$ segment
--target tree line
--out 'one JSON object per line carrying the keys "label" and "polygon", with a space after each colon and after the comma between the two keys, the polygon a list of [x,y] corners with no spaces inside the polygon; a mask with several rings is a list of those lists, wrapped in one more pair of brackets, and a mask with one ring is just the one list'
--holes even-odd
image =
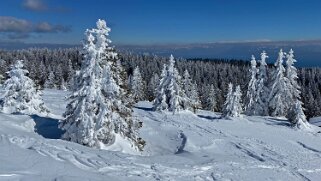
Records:
{"label": "tree line", "polygon": [[[250,70],[251,65],[250,61],[217,59],[190,59],[176,58],[175,65],[180,75],[183,75],[185,71],[188,71],[190,78],[197,83],[197,89],[200,101],[200,108],[221,112],[223,107],[228,88],[230,82],[235,85],[239,85],[243,94],[241,99],[245,100],[246,92],[251,76]],[[0,50],[0,82],[3,82],[8,76],[6,73],[15,60],[24,60],[25,67],[29,72],[29,77],[34,80],[39,89],[42,88],[71,89],[73,82],[73,77],[80,68],[83,58],[83,51],[79,48],[57,49],[38,48],[36,49],[29,49],[9,51]],[[163,67],[168,61],[168,57],[162,57],[155,55],[136,54],[124,51],[118,52],[120,61],[125,70],[128,84],[133,76],[135,68],[138,67],[144,84],[141,88],[144,93],[143,95],[144,99],[151,101],[155,98],[155,89]],[[321,68],[298,68],[297,72],[298,76],[298,84],[301,88],[301,100],[305,109],[304,111],[308,118],[321,115]],[[214,108],[208,99],[215,90],[215,96],[216,104]],[[267,64],[268,77],[276,69],[272,64]],[[260,65],[260,61],[256,64]]]}

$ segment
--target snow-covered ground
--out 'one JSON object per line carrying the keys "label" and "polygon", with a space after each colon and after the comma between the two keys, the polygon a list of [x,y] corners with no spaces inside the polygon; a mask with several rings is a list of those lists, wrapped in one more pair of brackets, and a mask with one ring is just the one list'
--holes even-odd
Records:
{"label": "snow-covered ground", "polygon": [[134,115],[144,122],[141,134],[147,143],[145,150],[141,155],[127,154],[123,152],[129,152],[119,147],[119,151],[112,151],[92,149],[81,145],[58,139],[62,133],[57,126],[66,105],[64,98],[67,92],[52,90],[45,90],[43,97],[45,102],[52,113],[48,117],[20,115],[11,115],[0,113],[0,180],[76,180],[208,180],[321,180],[321,141],[320,128],[313,126],[311,131],[301,131],[290,128],[287,122],[281,119],[265,117],[246,117],[230,120],[219,119],[219,115],[211,112],[199,111],[196,115],[189,112],[184,112],[174,115],[170,113],[151,112],[151,104],[147,102],[139,102],[134,110]]}
{"label": "snow-covered ground", "polygon": [[315,118],[310,118],[309,121],[310,123],[316,126],[317,126],[321,127],[321,117],[313,117]]}

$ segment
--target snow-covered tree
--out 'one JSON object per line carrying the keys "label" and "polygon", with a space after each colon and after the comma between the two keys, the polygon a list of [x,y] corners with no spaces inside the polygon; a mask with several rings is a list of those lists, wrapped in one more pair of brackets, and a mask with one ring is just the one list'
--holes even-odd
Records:
{"label": "snow-covered tree", "polygon": [[226,98],[222,112],[222,117],[227,117],[231,115],[232,113],[233,101],[234,97],[233,88],[233,84],[231,83],[229,83],[228,87],[228,91],[226,97]]}
{"label": "snow-covered tree", "polygon": [[257,101],[259,94],[257,88],[258,85],[257,74],[258,73],[257,64],[254,56],[252,54],[251,65],[251,69],[249,70],[251,74],[251,78],[249,84],[248,83],[248,88],[246,96],[246,113],[249,115],[257,115]]}
{"label": "snow-covered tree", "polygon": [[157,89],[157,93],[153,106],[154,110],[166,110],[170,111],[174,113],[182,109],[184,109],[184,105],[186,105],[186,101],[188,101],[185,95],[184,91],[181,90],[180,83],[181,79],[177,70],[175,67],[175,61],[173,56],[171,54],[170,58],[169,63],[166,67],[165,64],[162,73],[160,83]]}
{"label": "snow-covered tree", "polygon": [[293,108],[292,108],[290,113],[288,114],[288,118],[290,122],[291,122],[294,127],[301,129],[303,128],[304,129],[309,127],[309,123],[307,122],[306,117],[303,111],[302,104],[302,102],[298,100],[297,100],[295,104],[293,104]]}
{"label": "snow-covered tree", "polygon": [[165,63],[162,70],[161,76],[158,87],[157,88],[155,97],[153,105],[153,109],[156,110],[160,111],[161,110],[168,110],[168,106],[169,108],[166,92],[166,87],[168,83],[166,82],[168,81],[167,78],[168,75],[167,66]]}
{"label": "snow-covered tree", "polygon": [[260,115],[265,116],[263,115],[268,115],[268,110],[269,92],[268,84],[267,65],[266,60],[268,57],[265,51],[264,50],[261,54],[260,67],[259,65],[257,84],[257,88],[256,86],[257,91],[256,102],[257,102],[255,112],[256,115]]}
{"label": "snow-covered tree", "polygon": [[214,112],[215,111],[217,110],[217,106],[216,95],[215,89],[213,84],[211,84],[210,87],[209,93],[207,99],[207,109]]}
{"label": "snow-covered tree", "polygon": [[137,66],[134,70],[131,82],[131,91],[132,97],[135,103],[136,102],[144,100],[145,96],[144,87],[145,89],[145,84],[142,78],[139,67]]}
{"label": "snow-covered tree", "polygon": [[2,106],[2,111],[6,113],[13,113],[17,112],[27,114],[34,114],[41,113],[45,114],[49,113],[48,109],[45,107],[44,103],[41,98],[40,92],[36,90],[34,82],[27,76],[28,72],[27,70],[23,69],[23,65],[22,60],[18,60],[12,67],[10,71],[7,73],[10,78],[5,81],[4,85],[5,91]]}
{"label": "snow-covered tree", "polygon": [[84,59],[82,63],[81,69],[78,74],[75,91],[70,96],[71,102],[67,105],[67,109],[64,115],[65,119],[61,123],[59,127],[66,131],[63,136],[64,139],[79,143],[87,146],[99,148],[113,144],[121,139],[129,141],[132,145],[139,150],[143,149],[145,143],[138,135],[137,129],[143,124],[132,118],[132,110],[123,102],[121,92],[124,92],[119,84],[121,79],[115,81],[115,77],[120,77],[112,68],[113,62],[116,62],[117,55],[108,44],[111,42],[107,37],[110,30],[106,25],[105,20],[98,20],[96,29],[86,30],[86,40],[84,44]]}
{"label": "snow-covered tree", "polygon": [[289,102],[289,105],[293,105],[296,104],[297,100],[300,100],[300,86],[299,86],[297,81],[298,77],[297,73],[297,69],[293,66],[296,61],[294,58],[294,51],[291,49],[287,55],[286,66],[286,76],[288,80],[288,84],[287,86],[292,96],[290,100],[286,100]]}
{"label": "snow-covered tree", "polygon": [[199,108],[200,108],[200,102],[198,93],[197,88],[197,84],[192,82],[192,80],[188,71],[186,70],[185,69],[181,83],[182,85],[182,92],[183,90],[186,96],[186,102],[185,100],[186,105],[184,105],[184,108],[187,109],[194,111]]}
{"label": "snow-covered tree", "polygon": [[233,97],[234,95],[233,104],[233,108],[232,115],[230,116],[235,117],[239,117],[242,112],[243,112],[242,99],[242,93],[240,87],[240,85],[236,86],[236,88]]}
{"label": "snow-covered tree", "polygon": [[233,86],[231,83],[229,84],[228,93],[226,97],[226,100],[224,104],[223,112],[222,113],[222,117],[226,118],[233,117],[239,117],[242,112],[242,103],[241,99],[242,95],[240,88],[240,85],[236,86],[234,93],[233,90]]}
{"label": "snow-covered tree", "polygon": [[188,70],[185,70],[183,74],[182,81],[181,80],[182,84],[182,88],[184,92],[185,90],[185,94],[189,97],[191,94],[193,83],[189,73]]}
{"label": "snow-covered tree", "polygon": [[46,88],[53,89],[51,88],[56,88],[55,80],[55,76],[53,72],[54,71],[50,71],[50,72],[46,81],[45,82],[44,87]]}
{"label": "snow-covered tree", "polygon": [[61,79],[60,88],[62,90],[67,90],[67,86],[65,80],[63,78]]}
{"label": "snow-covered tree", "polygon": [[151,78],[149,83],[148,92],[148,99],[150,100],[154,100],[157,92],[157,88],[159,84],[159,77],[157,73],[155,73]]}
{"label": "snow-covered tree", "polygon": [[196,110],[201,108],[201,102],[199,96],[197,83],[196,82],[192,84],[191,93],[189,98],[187,95],[187,99],[188,98],[193,112],[196,112]]}
{"label": "snow-covered tree", "polygon": [[283,50],[282,52],[282,48],[279,53],[278,58],[275,64],[276,68],[276,69],[273,74],[272,79],[272,84],[271,88],[269,105],[271,114],[273,116],[286,116],[287,112],[289,108],[288,105],[288,100],[291,99],[291,94],[289,90],[288,83],[288,79],[284,76],[285,70],[284,66],[283,65],[283,60],[285,56]]}

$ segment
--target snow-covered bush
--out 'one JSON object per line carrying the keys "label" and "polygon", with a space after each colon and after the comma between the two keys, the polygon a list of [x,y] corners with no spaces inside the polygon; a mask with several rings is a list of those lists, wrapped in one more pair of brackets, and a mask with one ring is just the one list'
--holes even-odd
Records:
{"label": "snow-covered bush", "polygon": [[7,72],[9,79],[5,81],[4,85],[5,91],[4,97],[2,101],[2,111],[6,113],[14,113],[19,112],[17,113],[32,114],[36,114],[40,113],[45,114],[49,113],[48,109],[45,106],[40,95],[40,92],[36,90],[34,82],[27,76],[28,72],[27,70],[23,69],[23,65],[22,60],[17,60],[15,64],[14,64],[9,72]]}

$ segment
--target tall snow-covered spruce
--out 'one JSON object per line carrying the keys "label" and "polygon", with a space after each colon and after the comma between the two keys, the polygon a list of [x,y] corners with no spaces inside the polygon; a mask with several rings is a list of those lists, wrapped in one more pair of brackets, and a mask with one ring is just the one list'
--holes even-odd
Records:
{"label": "tall snow-covered spruce", "polygon": [[136,102],[144,100],[145,96],[145,91],[144,93],[145,84],[143,80],[142,75],[141,75],[139,67],[137,66],[134,70],[131,83],[131,91],[132,97],[135,103]]}
{"label": "tall snow-covered spruce", "polygon": [[257,104],[258,96],[259,96],[257,88],[258,84],[257,76],[258,70],[256,66],[257,66],[257,64],[254,56],[252,54],[251,65],[251,70],[250,68],[251,77],[250,81],[248,85],[248,88],[246,96],[246,113],[249,115],[257,115]]}
{"label": "tall snow-covered spruce", "polygon": [[157,94],[155,99],[153,105],[154,110],[166,110],[170,111],[174,113],[179,111],[183,109],[188,109],[184,106],[188,104],[186,101],[188,101],[186,96],[184,92],[181,88],[180,86],[181,82],[181,78],[176,68],[175,67],[175,61],[173,56],[171,55],[169,60],[169,64],[168,65],[164,65],[164,67],[162,71],[161,77],[159,85],[157,89]]}
{"label": "tall snow-covered spruce", "polygon": [[269,94],[268,81],[267,66],[266,59],[269,58],[264,50],[261,54],[260,67],[259,65],[258,71],[257,90],[257,95],[256,100],[257,104],[256,105],[255,112],[257,115],[261,115],[263,116],[268,115],[268,108]]}
{"label": "tall snow-covered spruce", "polygon": [[123,144],[123,140],[129,143],[136,149],[141,151],[146,143],[138,136],[138,128],[143,124],[132,117],[132,111],[124,100],[124,92],[128,90],[122,90],[123,81],[119,72],[120,67],[117,67],[117,55],[109,45],[111,42],[107,37],[110,31],[104,20],[97,20],[97,28],[88,30],[88,28],[85,33],[86,37],[84,44],[84,58],[81,69],[77,75],[74,92],[69,97],[71,101],[67,106],[67,110],[64,114],[65,119],[60,124],[60,128],[66,131],[63,136],[64,139],[88,146],[93,147],[101,148],[115,144]]}
{"label": "tall snow-covered spruce", "polygon": [[271,88],[269,105],[270,109],[270,112],[272,116],[286,116],[289,109],[288,100],[290,100],[292,96],[291,95],[288,85],[288,81],[290,81],[284,76],[285,70],[285,69],[283,65],[283,60],[285,57],[284,53],[281,48],[279,52],[278,58],[275,64],[276,68],[276,69],[273,74],[272,79],[272,84]]}
{"label": "tall snow-covered spruce", "polygon": [[301,94],[300,87],[298,84],[297,79],[298,79],[297,70],[294,66],[294,64],[296,61],[294,58],[294,51],[291,49],[287,55],[286,66],[286,76],[288,80],[287,82],[287,86],[289,90],[291,95],[292,95],[288,101],[289,101],[290,107],[293,107],[294,103],[295,105],[298,99],[299,100],[301,99],[300,94]]}
{"label": "tall snow-covered spruce", "polygon": [[2,105],[2,111],[6,113],[13,113],[17,112],[27,114],[48,114],[49,110],[45,106],[40,95],[40,92],[36,90],[35,85],[32,79],[30,79],[27,75],[29,72],[23,68],[23,60],[17,60],[15,64],[12,66],[11,70],[7,73],[10,78],[5,81],[4,85],[5,91],[3,100]]}

